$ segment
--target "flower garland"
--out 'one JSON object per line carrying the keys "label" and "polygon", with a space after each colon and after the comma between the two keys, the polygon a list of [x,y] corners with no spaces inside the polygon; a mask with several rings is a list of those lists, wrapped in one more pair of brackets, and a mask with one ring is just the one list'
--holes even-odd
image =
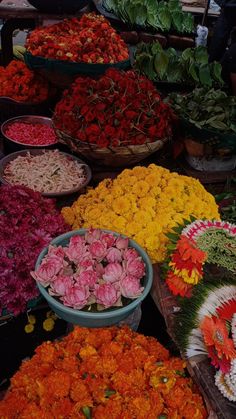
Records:
{"label": "flower garland", "polygon": [[[166,282],[169,288],[174,295],[179,295],[183,297],[190,297],[193,288],[203,277],[203,267],[205,262],[216,264],[236,273],[236,266],[235,262],[236,252],[236,225],[224,221],[196,220],[182,228],[181,226],[175,230],[176,234],[171,236],[174,247],[174,251],[171,256],[169,264],[169,271],[166,277]],[[181,234],[179,235],[180,230]]]}
{"label": "flower garland", "polygon": [[116,63],[121,61],[128,60],[129,56],[128,48],[122,38],[118,35],[109,22],[104,16],[92,13],[82,15],[81,19],[74,18],[70,19],[66,19],[58,23],[45,27],[37,28],[30,33],[26,41],[26,47],[29,52],[35,56],[50,58],[67,61],[78,62],[104,64],[108,64]]}
{"label": "flower garland", "polygon": [[95,189],[91,189],[85,194],[80,196],[71,207],[65,207],[61,210],[65,220],[73,229],[94,227],[95,228],[107,229],[118,232],[136,240],[147,252],[153,262],[163,262],[167,254],[167,246],[170,241],[166,234],[185,219],[190,220],[191,215],[196,217],[219,218],[218,210],[213,196],[206,191],[199,181],[189,177],[179,175],[161,167],[152,164],[147,167],[138,166],[132,169],[125,169],[115,180],[107,179],[101,182]]}
{"label": "flower garland", "polygon": [[17,101],[22,102],[35,103],[39,103],[44,101],[48,99],[49,95],[49,86],[46,80],[44,80],[41,76],[37,75],[32,71],[28,69],[25,63],[17,60],[12,60],[6,68],[0,66],[0,96],[8,97]]}
{"label": "flower garland", "polygon": [[144,279],[146,268],[143,260],[138,251],[129,245],[129,239],[96,229],[86,231],[85,235],[76,235],[71,237],[68,246],[49,246],[48,252],[37,269],[31,273],[34,279],[47,289],[48,293],[57,298],[66,306],[79,310],[86,308],[90,310],[92,305],[97,311],[101,311],[111,307],[120,307],[141,295],[144,289],[142,285]]}
{"label": "flower garland", "polygon": [[29,273],[34,267],[37,258],[40,252],[54,237],[67,231],[68,227],[65,224],[63,219],[56,209],[55,204],[53,200],[43,198],[39,193],[34,192],[27,188],[22,186],[0,186],[0,278],[0,314],[4,308],[15,315],[25,310],[27,302],[39,295],[35,282]]}
{"label": "flower garland", "polygon": [[34,356],[22,364],[19,371],[12,377],[10,389],[0,404],[0,417],[7,417],[30,418],[37,417],[50,418],[69,417],[103,419],[109,417],[127,419],[131,418],[144,419],[168,418],[205,419],[207,415],[202,399],[196,390],[191,378],[185,378],[184,370],[185,362],[178,358],[170,357],[169,352],[154,338],[141,335],[132,331],[126,327],[119,328],[115,327],[97,329],[77,328],[60,342],[45,342],[37,348]]}
{"label": "flower garland", "polygon": [[181,311],[177,314],[175,328],[175,336],[179,346],[188,358],[200,354],[207,354],[211,361],[211,363],[218,371],[215,376],[215,383],[223,395],[232,401],[236,401],[236,341],[235,337],[236,317],[236,276],[228,273],[227,276],[216,282],[215,276],[210,276],[206,278],[204,284],[200,283],[193,291],[193,296],[189,299],[185,299],[180,302]]}
{"label": "flower garland", "polygon": [[56,128],[79,141],[97,145],[99,147],[112,147],[134,145],[138,145],[146,143],[151,143],[161,139],[170,138],[172,131],[171,126],[172,116],[172,112],[169,106],[163,103],[154,85],[145,77],[139,75],[132,70],[125,72],[114,69],[107,70],[106,74],[97,80],[92,80],[88,78],[77,78],[70,90],[66,90],[62,99],[56,106],[53,119]]}

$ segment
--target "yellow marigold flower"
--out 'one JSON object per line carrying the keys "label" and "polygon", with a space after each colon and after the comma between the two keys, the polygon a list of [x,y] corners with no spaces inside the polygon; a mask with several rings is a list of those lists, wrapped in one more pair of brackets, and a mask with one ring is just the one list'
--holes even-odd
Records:
{"label": "yellow marigold flower", "polygon": [[64,207],[63,209],[62,207],[61,213],[64,218],[66,223],[70,225],[73,225],[75,219],[75,215],[72,209],[73,208],[68,207]]}
{"label": "yellow marigold flower", "polygon": [[24,327],[25,332],[28,333],[32,333],[34,330],[34,325],[30,323],[28,324]]}
{"label": "yellow marigold flower", "polygon": [[139,232],[140,231],[140,227],[139,223],[135,222],[136,221],[132,221],[127,224],[127,234],[132,236]]}
{"label": "yellow marigold flower", "polygon": [[156,203],[156,201],[154,197],[149,196],[145,196],[145,197],[140,198],[138,202],[139,207],[143,209],[147,209],[147,210],[151,208],[155,207]]}
{"label": "yellow marigold flower", "polygon": [[137,166],[133,168],[132,171],[133,175],[138,179],[144,179],[145,177],[145,173],[142,166]]}
{"label": "yellow marigold flower", "polygon": [[48,318],[45,320],[44,320],[43,324],[43,328],[45,331],[49,331],[48,332],[53,330],[55,323],[55,321],[50,317]]}
{"label": "yellow marigold flower", "polygon": [[126,232],[126,219],[122,216],[118,216],[117,218],[113,220],[113,225],[114,225],[118,232],[123,233],[124,233],[125,230]]}
{"label": "yellow marigold flower", "polygon": [[121,215],[129,211],[130,207],[130,203],[128,199],[126,197],[120,196],[122,197],[115,198],[112,204],[112,207],[115,212],[119,215]]}
{"label": "yellow marigold flower", "polygon": [[33,325],[36,323],[36,317],[34,315],[30,314],[29,316],[28,314],[28,322]]}
{"label": "yellow marigold flower", "polygon": [[147,194],[150,188],[150,186],[146,181],[142,180],[139,181],[133,184],[132,189],[132,193],[136,195],[138,197],[143,197],[147,196]]}
{"label": "yellow marigold flower", "polygon": [[140,225],[140,229],[142,225],[143,226],[147,225],[147,224],[153,220],[152,215],[148,212],[143,210],[139,210],[134,216],[134,221]]}

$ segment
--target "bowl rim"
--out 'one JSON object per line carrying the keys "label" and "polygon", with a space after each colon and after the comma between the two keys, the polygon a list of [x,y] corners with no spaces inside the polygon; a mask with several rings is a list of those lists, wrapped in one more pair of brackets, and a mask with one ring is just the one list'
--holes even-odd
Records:
{"label": "bowl rim", "polygon": [[78,157],[68,153],[58,150],[57,148],[52,150],[51,149],[37,148],[29,148],[31,149],[26,149],[14,152],[7,155],[0,159],[0,182],[6,185],[15,186],[7,181],[3,178],[3,172],[5,167],[4,164],[5,162],[9,163],[19,156],[22,155],[26,155],[28,152],[37,155],[43,154],[45,152],[53,151],[57,150],[64,155],[69,157],[84,165],[86,169],[87,178],[84,184],[77,187],[73,189],[62,192],[44,192],[34,191],[39,193],[43,196],[47,198],[53,198],[66,196],[77,192],[88,185],[92,177],[92,172],[90,166]]}
{"label": "bowl rim", "polygon": [[[54,127],[53,123],[52,118],[44,116],[36,115],[21,115],[19,116],[13,117],[8,119],[1,124],[1,133],[4,138],[11,142],[20,146],[24,146],[38,149],[55,145],[57,145],[59,142],[58,136]],[[24,118],[34,118],[40,120],[46,120],[51,124],[47,124],[39,123],[39,125],[45,125],[49,126],[54,130],[57,140],[56,142],[46,144],[38,145],[26,143],[19,142],[7,136],[5,132],[4,131],[7,127],[7,126],[12,124],[21,120],[24,122]]]}
{"label": "bowl rim", "polygon": [[[111,230],[104,229],[100,229],[101,231],[114,234],[116,237],[120,236],[124,238],[128,238],[130,246],[135,248],[143,259],[146,265],[146,269],[147,283],[141,295],[135,299],[131,301],[128,305],[117,308],[115,310],[98,312],[88,312],[71,308],[64,305],[49,294],[46,288],[41,285],[37,280],[36,283],[41,293],[50,305],[50,302],[57,309],[61,311],[63,310],[67,314],[76,315],[83,318],[92,319],[96,318],[98,319],[111,318],[117,315],[117,317],[125,311],[130,312],[137,307],[137,305],[143,301],[146,297],[150,291],[152,286],[153,280],[153,269],[151,261],[148,255],[144,249],[135,241],[127,236],[123,234],[118,233]],[[49,244],[49,245],[42,250],[38,257],[35,266],[35,270],[39,267],[43,258],[47,253],[49,246],[54,244],[59,245],[60,241],[65,239],[69,239],[74,236],[79,235],[84,235],[89,229],[85,229],[81,228],[81,229],[71,231],[63,234],[53,239]]]}

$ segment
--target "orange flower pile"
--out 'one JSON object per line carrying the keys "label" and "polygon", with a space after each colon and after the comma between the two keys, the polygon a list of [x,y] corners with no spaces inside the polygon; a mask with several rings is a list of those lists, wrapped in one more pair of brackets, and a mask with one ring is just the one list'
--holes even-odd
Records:
{"label": "orange flower pile", "polygon": [[115,327],[99,329],[77,328],[60,342],[45,342],[36,349],[36,353],[31,360],[24,362],[19,370],[11,380],[11,388],[6,395],[4,400],[0,402],[0,417],[11,419],[17,418],[44,419],[74,418],[81,419],[87,418],[98,419],[152,419],[163,418],[176,419],[185,418],[194,419],[206,418],[206,412],[200,395],[196,392],[192,380],[184,377],[185,362],[178,358],[172,358],[166,349],[152,337],[146,337],[132,331],[128,327],[120,328]]}
{"label": "orange flower pile", "polygon": [[39,103],[44,101],[48,99],[49,93],[49,87],[47,82],[40,76],[28,69],[25,63],[21,61],[13,60],[8,65],[6,68],[0,66],[0,96],[8,97],[15,100],[20,102],[35,103]]}

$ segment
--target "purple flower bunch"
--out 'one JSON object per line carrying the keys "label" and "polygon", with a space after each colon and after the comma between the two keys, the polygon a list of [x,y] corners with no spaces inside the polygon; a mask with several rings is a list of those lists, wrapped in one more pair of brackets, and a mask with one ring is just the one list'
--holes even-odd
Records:
{"label": "purple flower bunch", "polygon": [[36,284],[29,272],[34,268],[38,256],[42,249],[55,237],[65,232],[69,229],[55,205],[53,200],[43,198],[40,193],[35,192],[23,186],[4,186],[0,186],[0,313],[5,309],[12,314],[17,315],[25,310],[29,300],[36,298],[39,294]]}
{"label": "purple flower bunch", "polygon": [[135,249],[129,246],[129,239],[114,235],[98,229],[89,229],[84,236],[78,235],[72,236],[67,247],[57,246],[49,246],[48,253],[43,259],[37,270],[31,273],[35,280],[48,289],[49,294],[58,298],[64,305],[77,309],[81,309],[92,304],[97,304],[97,310],[102,310],[111,307],[123,305],[122,298],[131,299],[135,299],[141,295],[144,289],[141,282],[145,274],[145,264],[143,260]]}

